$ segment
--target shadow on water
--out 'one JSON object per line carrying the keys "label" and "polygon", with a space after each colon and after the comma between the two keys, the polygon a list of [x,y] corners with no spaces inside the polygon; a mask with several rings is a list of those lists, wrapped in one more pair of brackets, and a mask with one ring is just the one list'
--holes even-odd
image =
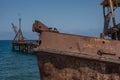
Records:
{"label": "shadow on water", "polygon": [[11,41],[0,41],[0,80],[40,80],[39,72],[37,62],[36,56],[34,55],[22,53],[16,52],[12,52],[11,49]]}

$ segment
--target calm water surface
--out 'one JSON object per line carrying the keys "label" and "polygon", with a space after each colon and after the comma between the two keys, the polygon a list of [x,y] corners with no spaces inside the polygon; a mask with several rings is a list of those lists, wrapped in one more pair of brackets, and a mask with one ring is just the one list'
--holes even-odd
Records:
{"label": "calm water surface", "polygon": [[11,51],[11,42],[12,41],[2,40],[0,42],[0,80],[40,80],[39,72],[37,62],[36,56],[34,55],[27,54],[14,52]]}

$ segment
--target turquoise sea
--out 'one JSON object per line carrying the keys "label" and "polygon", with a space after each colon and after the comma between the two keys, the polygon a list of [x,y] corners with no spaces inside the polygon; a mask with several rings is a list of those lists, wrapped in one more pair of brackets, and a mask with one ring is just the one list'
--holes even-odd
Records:
{"label": "turquoise sea", "polygon": [[11,41],[9,40],[0,40],[0,80],[40,80],[39,72],[37,62],[36,56],[34,55],[22,53],[16,52],[12,52],[11,47]]}

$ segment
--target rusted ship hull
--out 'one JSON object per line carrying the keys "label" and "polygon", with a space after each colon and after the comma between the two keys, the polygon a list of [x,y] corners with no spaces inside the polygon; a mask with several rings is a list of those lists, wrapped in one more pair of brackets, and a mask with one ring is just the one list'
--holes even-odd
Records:
{"label": "rusted ship hull", "polygon": [[[38,58],[38,63],[40,71],[41,80],[120,80],[120,24],[116,22],[115,10],[119,8],[117,7],[120,7],[120,0],[103,0],[102,4],[103,8],[104,20],[104,30],[100,38],[89,37],[83,36],[74,35],[59,33],[59,31],[55,28],[50,28],[45,25],[39,21],[35,21],[32,28],[34,29],[32,30],[40,34],[40,39],[38,47],[34,50]],[[108,40],[104,39],[104,36],[106,36],[112,40]]]}
{"label": "rusted ship hull", "polygon": [[111,63],[99,61],[93,60],[82,58],[70,56],[58,54],[45,52],[41,52],[36,56],[38,57],[39,65],[41,80],[120,80],[120,65],[118,64]]}
{"label": "rusted ship hull", "polygon": [[72,35],[59,33],[49,32],[42,32],[41,37],[41,43],[39,47],[38,47],[34,50],[36,54],[38,59],[38,63],[40,72],[41,80],[119,80],[120,78],[120,48],[119,50],[120,43],[119,41],[111,40],[107,40],[99,38],[88,37],[82,36]]}

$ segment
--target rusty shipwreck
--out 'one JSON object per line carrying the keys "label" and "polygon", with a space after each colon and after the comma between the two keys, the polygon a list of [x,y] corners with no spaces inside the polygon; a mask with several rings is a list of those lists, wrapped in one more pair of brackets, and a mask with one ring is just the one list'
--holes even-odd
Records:
{"label": "rusty shipwreck", "polygon": [[45,25],[39,21],[36,20],[34,24],[33,25],[33,31],[40,33],[40,36],[39,43],[38,47],[34,49],[34,51],[37,56],[39,68],[40,72],[41,80],[120,80],[120,34],[120,25],[116,20],[115,12],[120,6],[120,0],[104,0],[101,5],[103,6],[104,22],[104,30],[102,34],[101,32],[100,38],[91,37],[81,36],[69,34],[61,33],[55,28],[49,28]]}

